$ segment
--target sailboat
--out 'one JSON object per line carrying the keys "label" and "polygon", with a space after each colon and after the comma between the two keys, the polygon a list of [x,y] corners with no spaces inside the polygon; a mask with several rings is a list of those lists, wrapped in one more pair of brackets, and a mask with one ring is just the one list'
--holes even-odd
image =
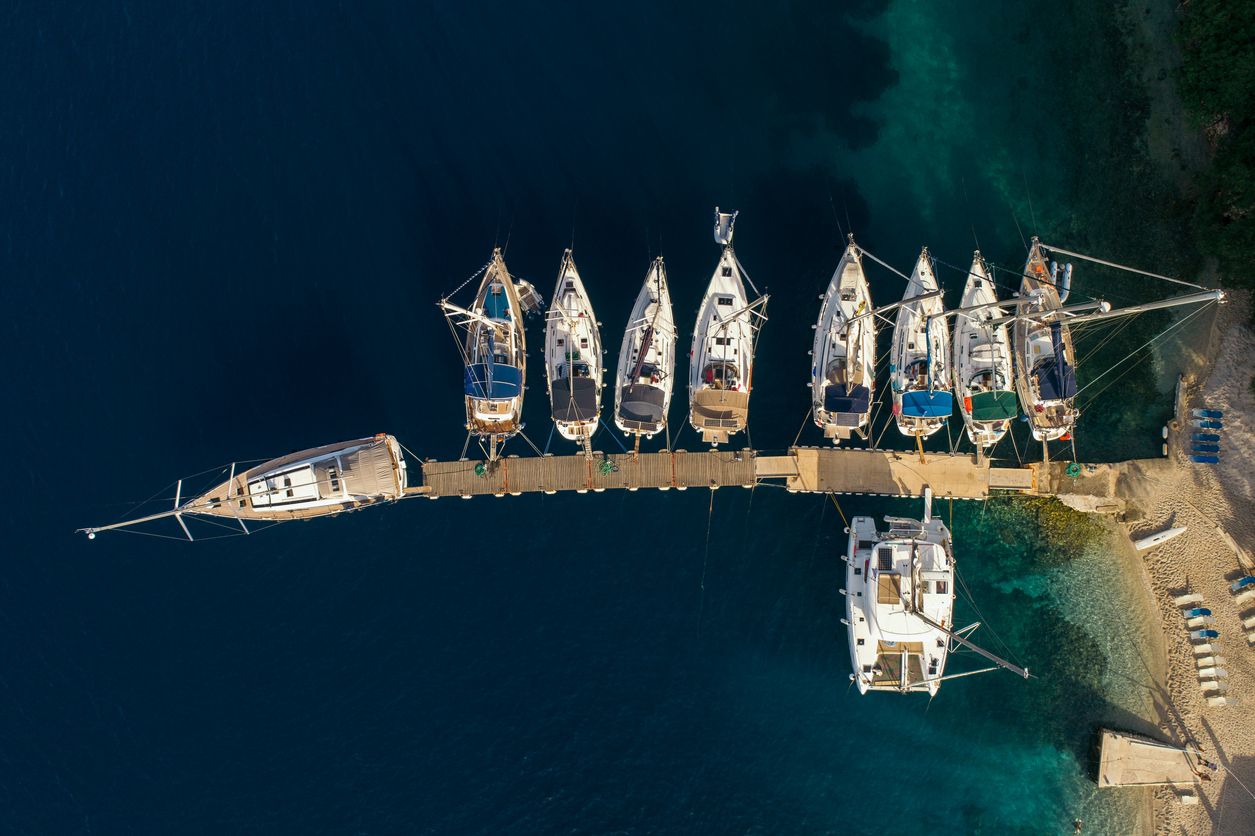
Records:
{"label": "sailboat", "polygon": [[815,423],[835,445],[855,434],[864,436],[869,425],[875,382],[876,356],[875,316],[866,316],[872,309],[869,285],[863,269],[861,253],[850,233],[847,247],[828,285],[818,319],[812,352],[812,410]]}
{"label": "sailboat", "polygon": [[649,438],[666,428],[674,382],[676,332],[663,258],[659,256],[652,263],[634,305],[626,327],[618,360],[615,391],[614,421],[617,427],[626,434],[641,438]]}
{"label": "sailboat", "polygon": [[249,523],[299,520],[334,515],[376,504],[396,501],[406,495],[407,469],[400,445],[392,435],[381,434],[371,437],[327,445],[292,453],[240,471],[233,463],[225,481],[185,501],[182,497],[182,479],[178,483],[173,509],[117,523],[78,530],[93,540],[98,532],[131,527],[173,516],[189,540],[194,539],[183,517],[204,517],[224,519],[238,525],[246,535]]}
{"label": "sailboat", "polygon": [[1055,263],[1048,270],[1045,252],[1038,238],[1034,237],[1021,281],[1020,298],[1024,300],[1013,328],[1015,358],[1017,363],[1016,384],[1034,439],[1045,442],[1069,437],[1079,414],[1074,402],[1077,393],[1076,360],[1069,323],[1063,314],[1057,313],[1067,298],[1067,287],[1070,283],[1071,266],[1067,265],[1061,274]]}
{"label": "sailboat", "polygon": [[730,436],[746,429],[757,335],[765,318],[766,294],[749,303],[744,285],[748,278],[732,247],[735,220],[738,213],[721,213],[716,206],[714,238],[723,248],[720,259],[708,286],[695,324],[690,355],[690,424],[701,434],[702,440],[713,445],[727,442]]}
{"label": "sailboat", "polygon": [[598,427],[603,383],[603,364],[599,328],[588,296],[573,259],[571,249],[566,249],[560,269],[554,293],[546,317],[545,355],[547,379],[553,419],[561,437],[587,445]]}
{"label": "sailboat", "polygon": [[943,680],[996,669],[988,668],[946,676],[945,669],[951,650],[960,645],[978,653],[997,666],[1027,677],[1029,672],[974,645],[967,638],[977,625],[953,630],[956,573],[951,533],[941,520],[932,516],[932,491],[925,488],[923,521],[887,516],[888,532],[878,532],[874,518],[857,516],[852,520],[846,552],[842,559],[846,562],[845,615],[852,668],[851,678],[862,695],[870,691],[923,692],[935,697]]}
{"label": "sailboat", "polygon": [[1001,440],[1018,412],[1016,396],[1013,390],[1013,371],[1009,335],[1005,324],[991,324],[991,320],[1000,319],[1006,314],[998,305],[996,292],[985,262],[978,249],[974,254],[959,309],[954,311],[953,366],[955,392],[969,439],[979,449],[986,449]]}
{"label": "sailboat", "polygon": [[463,308],[443,298],[439,303],[459,345],[464,365],[464,394],[467,432],[489,443],[489,461],[496,461],[500,444],[520,431],[526,371],[526,337],[518,289],[504,262],[500,248],[494,248],[490,261],[483,269],[479,287],[471,307]]}
{"label": "sailboat", "polygon": [[890,370],[894,413],[899,432],[922,441],[943,427],[952,411],[952,401],[948,331],[943,320],[944,306],[927,247],[921,252],[903,295],[894,326]]}

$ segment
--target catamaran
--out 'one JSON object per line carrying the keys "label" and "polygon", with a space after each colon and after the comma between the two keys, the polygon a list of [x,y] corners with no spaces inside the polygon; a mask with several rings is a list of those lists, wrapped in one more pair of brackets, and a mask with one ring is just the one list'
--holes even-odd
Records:
{"label": "catamaran", "polygon": [[812,352],[812,410],[815,423],[835,445],[855,434],[865,437],[870,420],[875,381],[876,357],[875,317],[868,315],[872,309],[869,285],[862,264],[862,254],[850,233],[847,247],[828,285],[818,319]]}
{"label": "catamaran", "polygon": [[943,320],[944,306],[927,247],[921,252],[903,295],[894,326],[890,371],[894,413],[899,431],[920,441],[942,429],[952,411],[952,399],[948,331]]}
{"label": "catamaran", "polygon": [[954,386],[968,437],[979,450],[989,448],[1003,438],[1018,411],[1013,379],[1012,357],[1006,324],[991,324],[993,320],[1003,318],[1006,314],[998,305],[996,292],[985,262],[978,249],[974,254],[959,308],[954,314],[953,360]]}
{"label": "catamaran", "polygon": [[614,415],[615,425],[626,434],[635,436],[638,445],[641,438],[650,438],[666,427],[674,381],[676,332],[663,258],[659,256],[652,263],[634,305],[626,327],[617,366]]}
{"label": "catamaran", "polygon": [[971,649],[1000,667],[1027,677],[1029,672],[974,645],[966,638],[978,625],[953,630],[956,571],[950,532],[941,520],[932,516],[932,491],[925,488],[923,521],[887,516],[888,532],[879,532],[872,517],[853,517],[846,549],[845,615],[852,668],[851,678],[862,695],[871,691],[925,692],[935,697],[942,680],[996,669],[989,668],[946,676],[945,670],[949,654],[958,645]]}
{"label": "catamaran", "polygon": [[743,431],[747,426],[756,340],[760,328],[765,319],[766,294],[748,303],[744,284],[749,279],[733,250],[732,243],[736,213],[721,213],[716,206],[714,238],[724,248],[705,295],[695,324],[690,355],[690,424],[700,433],[703,440],[713,445],[728,441],[731,435]]}
{"label": "catamaran", "polygon": [[598,325],[586,291],[572,257],[571,250],[566,249],[550,306],[546,316],[545,354],[547,379],[553,419],[561,437],[582,443],[590,454],[589,442],[599,423],[603,372],[602,352]]}
{"label": "catamaran", "polygon": [[500,248],[494,248],[490,262],[482,269],[482,278],[471,308],[461,307],[444,298],[439,303],[459,345],[464,365],[464,394],[468,440],[472,436],[489,442],[488,459],[495,462],[501,444],[522,429],[522,410],[526,372],[526,339],[522,308],[515,279],[508,272]]}
{"label": "catamaran", "polygon": [[1016,384],[1034,439],[1045,442],[1068,438],[1079,414],[1075,404],[1077,385],[1075,370],[1076,360],[1068,318],[1058,312],[1067,298],[1072,266],[1068,265],[1061,272],[1054,262],[1048,270],[1043,244],[1034,236],[1021,282],[1020,297],[1025,300],[1013,327],[1015,356],[1018,367]]}
{"label": "catamaran", "polygon": [[180,479],[172,509],[118,523],[79,529],[93,540],[98,532],[131,527],[173,516],[189,540],[194,539],[183,517],[208,517],[228,520],[249,534],[248,523],[298,520],[338,514],[376,504],[396,501],[406,495],[407,469],[400,445],[392,435],[380,434],[373,437],[332,444],[292,453],[240,471],[233,463],[225,481],[184,502]]}

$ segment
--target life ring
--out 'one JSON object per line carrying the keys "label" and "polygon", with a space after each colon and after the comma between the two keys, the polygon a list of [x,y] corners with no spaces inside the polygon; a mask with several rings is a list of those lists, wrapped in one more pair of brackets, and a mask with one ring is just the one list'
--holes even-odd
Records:
{"label": "life ring", "polygon": [[1071,478],[1077,478],[1080,474],[1082,470],[1082,466],[1077,462],[1072,462],[1067,465],[1065,472],[1066,475]]}

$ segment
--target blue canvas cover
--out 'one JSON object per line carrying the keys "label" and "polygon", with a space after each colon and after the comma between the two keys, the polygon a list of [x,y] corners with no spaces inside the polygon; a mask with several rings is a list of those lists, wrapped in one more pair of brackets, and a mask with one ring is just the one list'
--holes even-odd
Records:
{"label": "blue canvas cover", "polygon": [[904,393],[902,397],[902,414],[909,417],[922,418],[930,418],[947,417],[951,415],[953,408],[953,399],[950,392],[940,391],[930,392],[921,390]]}
{"label": "blue canvas cover", "polygon": [[467,396],[479,399],[506,399],[517,397],[521,391],[521,374],[516,367],[498,363],[491,364],[479,363],[466,366],[464,378],[464,391]]}
{"label": "blue canvas cover", "polygon": [[1040,363],[1035,367],[1033,373],[1037,380],[1041,400],[1045,401],[1069,399],[1076,396],[1077,386],[1074,368],[1065,360],[1065,350],[1061,334],[1061,324],[1052,322],[1051,334],[1054,358]]}
{"label": "blue canvas cover", "polygon": [[868,411],[870,400],[870,393],[867,386],[857,386],[849,387],[845,384],[831,384],[825,387],[824,410],[831,414],[845,413],[862,415]]}

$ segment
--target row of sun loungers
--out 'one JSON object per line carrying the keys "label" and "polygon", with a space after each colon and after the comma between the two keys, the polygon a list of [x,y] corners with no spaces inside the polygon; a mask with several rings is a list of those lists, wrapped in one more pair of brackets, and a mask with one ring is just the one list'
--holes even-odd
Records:
{"label": "row of sun loungers", "polygon": [[[1181,611],[1194,646],[1194,655],[1200,689],[1210,706],[1217,707],[1237,704],[1236,698],[1226,696],[1228,689],[1228,672],[1223,666],[1226,662],[1226,658],[1216,653],[1220,633],[1209,626],[1215,623],[1212,611],[1204,606],[1203,596],[1196,594],[1186,594],[1174,599],[1174,603]],[[1248,642],[1255,644],[1255,617],[1242,621],[1248,632]],[[1255,577],[1252,582],[1239,587],[1237,581],[1231,588],[1236,594],[1245,595],[1247,586],[1255,598]]]}

